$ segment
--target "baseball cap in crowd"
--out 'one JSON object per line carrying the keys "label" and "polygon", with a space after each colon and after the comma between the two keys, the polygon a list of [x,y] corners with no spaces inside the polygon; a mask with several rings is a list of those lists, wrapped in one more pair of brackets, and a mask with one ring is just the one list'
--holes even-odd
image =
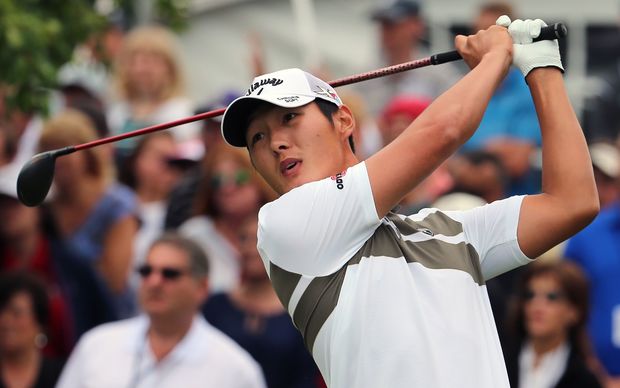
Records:
{"label": "baseball cap in crowd", "polygon": [[589,149],[591,156],[593,166],[609,177],[615,179],[620,176],[620,152],[616,146],[609,143],[602,142],[598,143],[594,143],[589,146]]}
{"label": "baseball cap in crowd", "polygon": [[59,69],[58,76],[58,82],[60,90],[65,90],[73,88],[79,89],[87,93],[90,97],[98,99],[100,101],[104,101],[106,96],[109,80],[104,66],[100,64],[88,62],[70,62],[65,64]]}
{"label": "baseball cap in crowd", "polygon": [[386,4],[376,9],[372,14],[372,19],[376,21],[393,23],[401,21],[407,17],[418,16],[420,12],[420,6],[418,2],[411,0],[396,0],[394,1],[390,1]]}
{"label": "baseball cap in crowd", "polygon": [[429,106],[432,101],[428,98],[409,95],[400,95],[395,97],[386,105],[381,114],[382,117],[386,120],[390,120],[396,115],[403,114],[408,116],[412,120],[416,118]]}
{"label": "baseball cap in crowd", "polygon": [[240,147],[246,147],[245,133],[251,113],[264,101],[281,107],[290,108],[299,107],[307,104],[318,98],[332,103],[338,106],[342,105],[341,99],[330,85],[309,73],[297,68],[292,68],[258,76],[253,80],[245,95],[234,100],[225,111],[222,121],[222,135],[226,142],[233,146]]}

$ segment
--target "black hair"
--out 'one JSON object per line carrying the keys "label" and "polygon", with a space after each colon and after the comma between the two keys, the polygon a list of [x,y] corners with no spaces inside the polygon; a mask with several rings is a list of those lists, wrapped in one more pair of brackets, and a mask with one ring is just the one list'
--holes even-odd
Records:
{"label": "black hair", "polygon": [[[332,125],[334,124],[333,118],[333,114],[337,112],[339,108],[336,104],[317,98],[314,101],[318,106],[323,115],[327,118]],[[353,135],[350,135],[348,139],[352,152],[355,153],[355,146],[354,142]]]}
{"label": "black hair", "polygon": [[[316,98],[313,102],[317,105],[322,114],[327,118],[330,124],[334,125],[333,115],[339,110],[339,107],[335,104],[319,98]],[[261,102],[255,107],[254,112],[256,112],[267,107],[274,106],[267,102]],[[352,152],[355,153],[355,146],[354,142],[353,135],[350,135],[348,139]],[[245,126],[246,132],[248,127],[251,120],[255,117],[255,113],[249,115],[246,122]]]}
{"label": "black hair", "polygon": [[24,293],[28,295],[32,302],[32,307],[35,319],[41,328],[46,328],[49,318],[49,300],[45,285],[38,277],[30,273],[23,271],[11,271],[0,275],[0,311],[4,310],[15,296],[20,293]]}
{"label": "black hair", "polygon": [[475,166],[480,166],[484,164],[488,164],[492,165],[495,169],[498,179],[501,183],[502,187],[506,187],[510,180],[506,167],[502,161],[498,156],[493,153],[487,151],[481,150],[473,150],[475,151],[470,151],[463,154],[463,158],[468,161]]}
{"label": "black hair", "polygon": [[95,100],[79,99],[71,103],[70,107],[75,109],[83,113],[90,118],[98,136],[101,138],[109,136],[110,132],[107,122],[105,114],[103,110]]}

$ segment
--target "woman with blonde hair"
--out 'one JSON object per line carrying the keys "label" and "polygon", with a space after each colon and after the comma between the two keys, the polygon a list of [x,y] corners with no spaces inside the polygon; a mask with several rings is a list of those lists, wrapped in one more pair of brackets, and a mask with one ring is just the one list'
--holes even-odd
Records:
{"label": "woman with blonde hair", "polygon": [[[192,115],[194,106],[185,95],[183,73],[176,38],[168,29],[160,26],[144,26],[132,30],[125,39],[120,54],[115,63],[114,77],[118,100],[110,106],[108,113],[108,122],[113,133],[123,133],[143,127],[173,120]],[[182,142],[199,138],[199,124],[190,123],[171,130],[176,140]],[[117,154],[121,160],[133,149],[136,143],[130,139],[117,143]]]}
{"label": "woman with blonde hair", "polygon": [[180,233],[187,237],[194,239],[203,247],[211,262],[210,283],[211,291],[228,291],[238,284],[240,271],[239,259],[240,251],[239,226],[248,216],[257,212],[263,204],[275,199],[275,194],[254,169],[246,152],[223,144],[211,149],[204,160],[202,177],[194,198],[194,216],[182,224],[179,229]]}
{"label": "woman with blonde hair", "polygon": [[[48,230],[52,239],[52,254],[68,293],[78,335],[99,323],[131,315],[134,311],[133,295],[128,294],[127,282],[133,253],[133,242],[138,226],[135,195],[129,189],[114,182],[112,162],[108,150],[104,147],[96,147],[61,158],[57,161],[53,185],[53,196],[46,209]],[[95,140],[96,133],[90,120],[82,113],[68,109],[45,123],[39,145],[40,152]]]}

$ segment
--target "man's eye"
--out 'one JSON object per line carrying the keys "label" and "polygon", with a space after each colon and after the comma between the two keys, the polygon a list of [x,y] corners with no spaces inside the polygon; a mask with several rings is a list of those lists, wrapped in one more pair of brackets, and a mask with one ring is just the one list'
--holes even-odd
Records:
{"label": "man's eye", "polygon": [[284,114],[282,119],[283,123],[287,123],[294,119],[299,114],[291,112],[290,112]]}
{"label": "man's eye", "polygon": [[264,138],[264,134],[261,132],[256,132],[251,138],[251,145],[257,144],[256,143]]}

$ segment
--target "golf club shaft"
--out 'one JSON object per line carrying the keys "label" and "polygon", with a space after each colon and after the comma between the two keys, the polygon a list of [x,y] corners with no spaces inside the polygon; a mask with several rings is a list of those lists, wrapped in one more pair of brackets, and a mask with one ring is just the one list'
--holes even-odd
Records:
{"label": "golf club shaft", "polygon": [[[437,65],[462,59],[458,52],[455,50],[437,54],[424,58],[400,64],[382,68],[363,73],[334,80],[328,83],[333,87],[337,87],[356,83],[402,72],[432,65]],[[222,108],[165,123],[158,124],[122,134],[117,135],[73,146],[72,152],[90,148],[105,144],[154,132],[167,129],[181,125],[222,115],[226,110]],[[550,40],[560,38],[566,36],[567,32],[566,27],[561,23],[557,23],[542,28],[540,36],[534,40]]]}

